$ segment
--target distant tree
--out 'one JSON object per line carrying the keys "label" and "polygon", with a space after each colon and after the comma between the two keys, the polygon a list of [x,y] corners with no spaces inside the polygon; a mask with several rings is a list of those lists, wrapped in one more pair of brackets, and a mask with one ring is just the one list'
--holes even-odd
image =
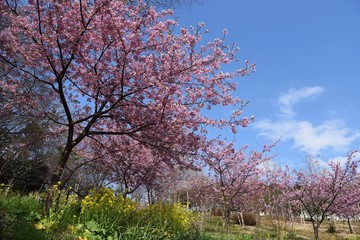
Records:
{"label": "distant tree", "polygon": [[[129,137],[108,136],[106,141],[102,141],[101,146],[99,146],[100,151],[95,152],[95,157],[99,159],[98,170],[100,172],[105,172],[107,176],[107,180],[111,183],[115,183],[124,197],[135,192],[140,186],[153,185],[153,182],[157,180],[167,172],[167,168],[171,168],[178,164],[176,163],[170,154],[162,154],[152,148],[147,147]],[[174,159],[178,158],[176,155]]]}
{"label": "distant tree", "polygon": [[248,198],[255,196],[255,193],[261,189],[263,185],[260,178],[263,171],[260,166],[270,158],[265,155],[272,147],[265,146],[261,152],[252,151],[248,156],[245,151],[246,147],[236,150],[234,147],[234,143],[227,143],[223,141],[212,141],[206,150],[205,156],[205,160],[214,175],[213,180],[212,188],[223,208],[224,215],[227,231],[229,226],[231,211],[238,211],[244,209]]}
{"label": "distant tree", "polygon": [[0,179],[8,184],[8,189],[13,188],[23,191],[31,191],[38,190],[44,186],[48,180],[48,176],[51,165],[50,159],[56,157],[56,149],[54,149],[54,143],[51,139],[46,139],[44,127],[47,126],[44,124],[32,122],[28,120],[26,124],[17,126],[16,131],[13,129],[8,129],[9,126],[3,126],[7,132],[5,139],[2,143],[0,149]]}
{"label": "distant tree", "polygon": [[335,162],[328,163],[328,168],[320,168],[309,162],[307,169],[287,171],[282,180],[287,190],[288,190],[289,198],[297,202],[308,215],[312,223],[315,239],[319,240],[319,227],[327,217],[341,212],[346,207],[352,207],[352,205],[347,201],[350,196],[359,196],[359,189],[358,185],[359,181],[359,177],[358,168],[359,160],[355,158],[356,151],[349,154],[345,163]]}
{"label": "distant tree", "polygon": [[356,233],[355,232],[351,222],[352,219],[356,219],[359,216],[360,212],[360,179],[359,177],[353,181],[344,188],[344,190],[341,196],[337,199],[335,204],[334,205],[334,210],[338,216],[343,218],[347,220],[349,231],[352,234]]}
{"label": "distant tree", "polygon": [[259,208],[268,215],[272,226],[276,233],[278,239],[284,239],[284,234],[287,229],[289,222],[293,220],[295,216],[299,216],[299,207],[298,203],[294,202],[287,193],[288,193],[288,189],[283,185],[282,178],[282,172],[281,168],[278,167],[270,169],[266,169],[266,176],[264,182],[264,188],[262,193],[263,199],[263,205]]}
{"label": "distant tree", "polygon": [[[201,39],[201,26],[192,32],[183,28],[178,36],[173,30],[177,25],[175,21],[165,18],[171,11],[159,13],[152,8],[140,4],[128,4],[122,0],[76,1],[28,1],[28,5],[16,0],[5,0],[0,3],[1,15],[7,19],[11,24],[0,32],[1,50],[0,48],[1,71],[5,75],[1,80],[2,87],[13,100],[5,107],[10,108],[14,104],[18,104],[22,114],[35,116],[52,120],[56,126],[49,128],[49,133],[63,134],[64,138],[61,144],[61,152],[51,179],[52,185],[61,180],[61,176],[73,151],[87,138],[96,142],[102,140],[97,136],[127,136],[149,147],[173,153],[195,153],[205,140],[206,126],[233,126],[247,125],[248,119],[240,119],[241,111],[235,111],[230,120],[218,120],[209,118],[201,114],[203,109],[209,109],[215,105],[235,105],[240,109],[243,103],[240,99],[232,97],[237,85],[230,80],[235,76],[248,74],[255,67],[247,64],[245,69],[238,70],[234,73],[225,73],[220,71],[221,65],[233,62],[238,48],[228,46],[219,38],[203,46],[198,46]],[[54,109],[42,104],[44,99],[49,99],[59,102],[60,108]],[[52,199],[48,197],[47,210],[51,205]]]}
{"label": "distant tree", "polygon": [[[191,6],[194,2],[199,2],[199,0],[145,0],[146,4],[150,6],[154,6],[158,8],[167,9],[174,9],[174,8],[183,6],[187,7]],[[130,3],[132,4],[136,4],[140,1],[136,0],[126,0]]]}

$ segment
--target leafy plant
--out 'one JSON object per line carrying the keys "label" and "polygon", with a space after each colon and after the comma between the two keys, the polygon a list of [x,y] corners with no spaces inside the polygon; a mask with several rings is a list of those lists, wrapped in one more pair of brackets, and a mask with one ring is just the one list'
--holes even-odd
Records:
{"label": "leafy plant", "polygon": [[69,224],[74,224],[76,220],[76,211],[78,207],[78,200],[76,195],[69,195],[69,191],[61,190],[60,187],[60,183],[55,185],[52,192],[52,196],[55,201],[53,205],[50,209],[47,215],[46,215],[35,224],[35,226],[38,230],[42,230],[48,233],[56,231],[60,232],[65,230]]}
{"label": "leafy plant", "polygon": [[85,223],[86,228],[91,232],[95,233],[100,236],[105,237],[114,236],[120,232],[133,222],[133,220],[136,208],[136,203],[129,199],[125,198],[121,196],[116,196],[113,190],[103,187],[97,190],[96,189],[92,190],[90,194],[84,198],[81,202],[81,208],[80,221]]}
{"label": "leafy plant", "polygon": [[139,211],[140,216],[140,220],[144,225],[147,224],[151,227],[158,229],[164,229],[168,234],[173,235],[180,234],[189,230],[191,225],[195,218],[195,214],[187,209],[188,208],[180,203],[170,204],[156,203],[158,204],[151,205]]}

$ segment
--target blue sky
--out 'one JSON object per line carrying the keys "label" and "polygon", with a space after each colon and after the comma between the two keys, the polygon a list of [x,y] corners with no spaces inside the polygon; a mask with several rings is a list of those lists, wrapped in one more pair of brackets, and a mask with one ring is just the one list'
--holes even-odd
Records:
{"label": "blue sky", "polygon": [[[222,36],[222,31],[225,27],[229,32],[227,39],[229,45],[234,42],[240,47],[238,68],[246,58],[257,65],[257,72],[249,77],[239,78],[237,95],[251,102],[244,110],[244,115],[255,115],[257,120],[249,128],[241,129],[235,136],[223,130],[221,133],[230,140],[235,139],[239,144],[248,144],[254,149],[259,149],[265,143],[269,144],[281,138],[273,153],[279,153],[276,159],[281,165],[285,163],[291,166],[297,166],[309,153],[324,161],[335,159],[341,160],[350,150],[359,148],[360,140],[360,114],[359,109],[360,93],[360,1],[356,0],[250,0],[200,0],[188,8],[177,8],[175,12],[180,27],[196,26],[200,22],[204,22],[209,33],[205,39],[211,39]],[[230,71],[236,69],[233,65],[223,70]]]}

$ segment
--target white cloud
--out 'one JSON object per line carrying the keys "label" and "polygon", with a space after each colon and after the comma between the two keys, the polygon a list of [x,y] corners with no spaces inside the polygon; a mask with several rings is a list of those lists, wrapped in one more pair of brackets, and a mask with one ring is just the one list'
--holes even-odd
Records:
{"label": "white cloud", "polygon": [[330,149],[336,152],[347,151],[348,149],[354,141],[360,139],[360,132],[349,129],[345,126],[345,122],[340,119],[334,119],[325,121],[319,125],[316,126],[308,121],[299,121],[294,118],[295,112],[293,109],[294,105],[300,102],[318,95],[326,90],[322,87],[305,87],[307,88],[296,89],[292,89],[285,94],[279,97],[280,109],[280,115],[279,119],[271,120],[269,119],[257,121],[254,126],[254,127],[260,131],[260,135],[264,136],[269,139],[274,140],[293,141],[293,148],[297,148],[309,154],[319,154],[321,151]]}
{"label": "white cloud", "polygon": [[319,86],[314,86],[316,87],[306,87],[298,89],[291,89],[286,93],[280,96],[279,98],[280,108],[280,112],[281,112],[283,116],[289,117],[293,117],[295,113],[293,110],[294,105],[295,105],[301,101],[317,96],[324,92],[325,90],[324,88]]}
{"label": "white cloud", "polygon": [[291,133],[291,137],[293,138],[294,142],[294,146],[306,152],[313,154],[318,153],[323,150],[329,148],[337,152],[346,151],[348,147],[352,144],[352,142],[360,137],[359,133],[354,134],[351,130],[346,128],[342,120],[331,120],[325,122],[318,126],[313,126],[310,122],[306,121],[296,123],[296,127],[294,129]]}

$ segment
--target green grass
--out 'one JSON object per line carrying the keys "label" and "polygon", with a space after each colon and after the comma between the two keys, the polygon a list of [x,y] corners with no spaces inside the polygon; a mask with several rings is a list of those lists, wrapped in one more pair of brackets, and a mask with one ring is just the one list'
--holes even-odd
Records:
{"label": "green grass", "polygon": [[10,193],[6,198],[0,193],[0,239],[23,239],[25,235],[29,239],[40,239],[42,234],[38,232],[34,226],[37,221],[39,221],[41,212],[43,206],[39,202],[34,196],[22,196],[19,194],[14,193]]}

